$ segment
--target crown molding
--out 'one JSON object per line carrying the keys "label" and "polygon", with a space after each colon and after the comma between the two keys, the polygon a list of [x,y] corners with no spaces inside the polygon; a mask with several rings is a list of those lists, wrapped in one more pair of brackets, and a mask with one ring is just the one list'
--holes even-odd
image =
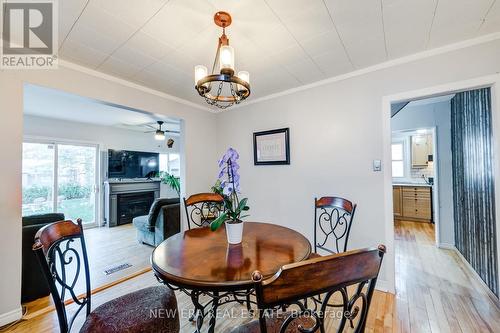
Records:
{"label": "crown molding", "polygon": [[170,100],[174,102],[201,110],[206,111],[213,113],[217,113],[217,111],[200,105],[190,101],[156,90],[137,83],[132,82],[112,75],[106,74],[102,72],[61,59],[59,59],[59,66],[74,70],[83,73],[113,82],[154,95],[160,97]]}
{"label": "crown molding", "polygon": [[250,105],[285,96],[324,85],[345,80],[370,73],[408,63],[454,51],[486,43],[500,39],[500,32],[494,33],[463,41],[416,53],[411,55],[398,58],[364,68],[336,76],[279,92],[261,97],[252,100],[248,100],[243,104],[232,107],[232,109],[236,109],[243,108]]}

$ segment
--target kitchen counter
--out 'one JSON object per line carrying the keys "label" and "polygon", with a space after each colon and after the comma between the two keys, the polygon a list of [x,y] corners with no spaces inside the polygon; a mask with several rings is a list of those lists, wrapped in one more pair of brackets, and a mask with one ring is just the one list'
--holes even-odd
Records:
{"label": "kitchen counter", "polygon": [[391,185],[396,186],[401,186],[418,187],[431,187],[433,186],[428,184],[422,183],[394,183]]}

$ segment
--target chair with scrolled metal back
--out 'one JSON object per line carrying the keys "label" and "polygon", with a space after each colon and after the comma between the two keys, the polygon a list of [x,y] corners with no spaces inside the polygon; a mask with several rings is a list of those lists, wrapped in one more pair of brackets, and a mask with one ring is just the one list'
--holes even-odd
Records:
{"label": "chair with scrolled metal back", "polygon": [[[224,198],[222,195],[215,193],[197,193],[199,194],[194,194],[184,199],[184,203],[189,229],[196,227],[205,227],[210,226],[211,222],[215,220],[220,214],[224,212]],[[238,299],[236,300],[241,304],[246,303],[247,309],[251,311],[251,305],[249,292],[244,300]],[[191,321],[195,320],[196,315],[192,315],[189,319]],[[197,302],[199,296],[195,296]]]}
{"label": "chair with scrolled metal back", "polygon": [[315,197],[315,210],[314,233],[314,254],[310,257],[315,257],[319,256],[318,249],[325,251],[332,254],[345,252],[347,249],[350,232],[353,219],[357,205],[346,199],[338,197],[322,197],[318,199]]}
{"label": "chair with scrolled metal back", "polygon": [[[274,276],[265,278],[257,271],[252,274],[252,278],[255,283],[256,296],[259,312],[259,319],[242,325],[233,329],[230,333],[257,333],[334,332],[344,332],[349,321],[352,331],[356,333],[364,332],[369,308],[385,251],[385,246],[379,244],[378,248],[356,250],[310,259],[300,262],[283,266]],[[328,301],[334,300],[342,305],[342,309],[329,313]],[[309,297],[315,299],[310,309],[304,300]],[[322,301],[318,301],[319,295],[323,295]],[[290,310],[292,306],[297,306],[296,310]],[[287,307],[289,311],[281,311]]]}
{"label": "chair with scrolled metal back", "polygon": [[[98,333],[103,332],[179,332],[179,319],[177,315],[177,302],[174,292],[164,286],[151,287],[139,290],[119,297],[103,304],[91,311],[91,292],[89,268],[89,264],[81,219],[78,219],[77,224],[69,220],[55,222],[47,225],[40,229],[35,236],[34,250],[50,289],[57,313],[61,333],[70,332],[74,322],[81,311],[85,310],[85,321],[80,332]],[[169,311],[175,314],[167,318],[153,317],[150,312],[158,309]],[[71,315],[66,310],[66,304],[71,302],[75,303],[76,311]],[[83,270],[83,279],[81,274]]]}
{"label": "chair with scrolled metal back", "polygon": [[189,229],[197,227],[204,227],[209,226],[211,222],[217,218],[224,210],[224,199],[221,194],[211,193],[197,193],[199,194],[194,194],[184,199],[184,203]]}

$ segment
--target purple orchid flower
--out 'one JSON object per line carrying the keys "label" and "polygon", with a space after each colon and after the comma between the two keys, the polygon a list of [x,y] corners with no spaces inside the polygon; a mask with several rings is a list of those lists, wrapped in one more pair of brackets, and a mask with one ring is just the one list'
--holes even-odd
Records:
{"label": "purple orchid flower", "polygon": [[219,169],[217,185],[218,193],[222,192],[225,201],[226,211],[214,221],[212,222],[211,227],[212,230],[216,230],[222,223],[228,219],[234,221],[239,221],[240,217],[245,217],[248,215],[242,215],[243,210],[248,212],[249,208],[246,204],[248,199],[246,198],[239,200],[238,195],[240,193],[240,176],[239,172],[240,166],[237,161],[239,158],[239,154],[234,148],[229,148],[218,162]]}

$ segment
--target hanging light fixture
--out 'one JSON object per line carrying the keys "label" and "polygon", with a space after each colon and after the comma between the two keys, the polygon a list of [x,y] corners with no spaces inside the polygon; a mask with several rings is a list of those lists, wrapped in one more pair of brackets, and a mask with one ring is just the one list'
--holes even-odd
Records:
{"label": "hanging light fixture", "polygon": [[155,140],[161,141],[165,140],[165,133],[162,129],[163,121],[157,121],[157,122],[159,126],[157,130],[155,132]]}
{"label": "hanging light fixture", "polygon": [[[225,12],[219,11],[214,16],[214,21],[217,26],[222,27],[223,32],[219,40],[216,54],[211,73],[209,75],[207,67],[200,65],[195,66],[195,88],[199,95],[205,98],[206,102],[210,105],[223,109],[239,103],[247,98],[250,94],[250,76],[248,71],[241,71],[234,75],[234,50],[229,44],[229,40],[225,33],[225,28],[231,24],[232,20],[230,14]],[[219,66],[217,74],[216,72],[216,66]]]}

